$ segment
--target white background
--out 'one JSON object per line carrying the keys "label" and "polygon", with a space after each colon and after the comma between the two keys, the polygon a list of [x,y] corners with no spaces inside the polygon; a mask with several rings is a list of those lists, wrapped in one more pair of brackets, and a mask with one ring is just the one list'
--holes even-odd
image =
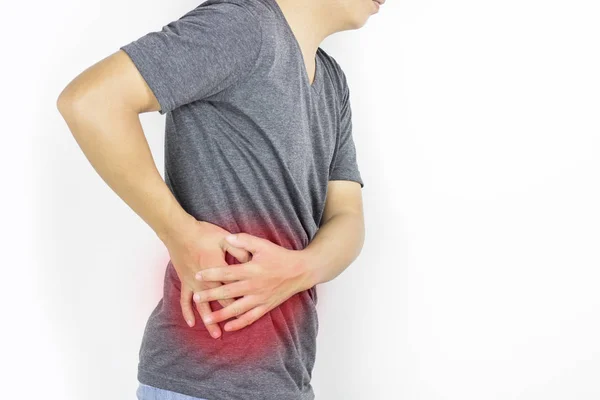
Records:
{"label": "white background", "polygon": [[[367,237],[361,256],[338,278],[319,287],[320,332],[313,384],[318,400],[409,400],[600,399],[600,101],[600,6],[594,1],[389,0],[361,29],[335,34],[322,45],[345,69],[351,89],[355,141],[362,175]],[[3,4],[2,97],[2,223],[1,358],[3,399],[134,400],[138,351],[146,319],[159,300],[168,253],[151,229],[101,180],[83,155],[54,105],[61,89],[80,72],[150,30],[156,30],[198,4],[192,1],[116,1],[90,2],[62,0]],[[156,161],[162,174],[164,116],[151,112],[140,117]]]}

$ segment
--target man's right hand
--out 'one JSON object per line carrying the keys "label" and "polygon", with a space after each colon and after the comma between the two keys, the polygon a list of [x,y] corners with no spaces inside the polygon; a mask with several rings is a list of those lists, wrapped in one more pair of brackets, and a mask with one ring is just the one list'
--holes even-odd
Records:
{"label": "man's right hand", "polygon": [[[232,233],[214,224],[204,221],[198,221],[191,217],[182,224],[178,226],[177,231],[170,233],[163,241],[169,253],[173,265],[181,282],[181,295],[180,302],[183,316],[189,326],[195,326],[195,317],[193,311],[193,293],[206,289],[221,286],[222,282],[202,282],[195,279],[196,272],[203,269],[228,265],[225,259],[225,253],[228,252],[240,262],[245,263],[251,259],[251,252],[231,246],[224,238]],[[212,312],[209,302],[196,304],[197,311],[202,318]],[[205,324],[209,332],[214,338],[218,338],[222,333],[218,323]],[[235,299],[226,299],[218,301],[224,307],[232,303]]]}

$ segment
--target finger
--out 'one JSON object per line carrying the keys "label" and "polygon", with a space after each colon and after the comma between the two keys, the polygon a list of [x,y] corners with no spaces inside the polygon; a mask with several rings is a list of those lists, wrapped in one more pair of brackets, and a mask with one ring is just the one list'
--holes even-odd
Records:
{"label": "finger", "polygon": [[248,311],[241,316],[240,316],[235,320],[227,322],[223,328],[227,331],[233,331],[238,330],[250,325],[264,315],[267,311],[267,305],[260,305]]}
{"label": "finger", "polygon": [[[213,288],[218,287],[224,283],[220,282],[204,282],[203,281],[202,286],[208,288]],[[226,307],[227,306],[235,301],[234,299],[223,299],[218,301],[220,303],[222,307]],[[189,296],[189,303],[192,303],[193,299],[192,300],[193,293],[193,289],[191,293]]]}
{"label": "finger", "polygon": [[213,282],[218,281],[222,282],[229,281],[227,282],[249,279],[255,276],[257,272],[254,264],[247,262],[248,263],[225,266],[221,266],[206,268],[199,271],[195,274],[195,279],[201,281]]}
{"label": "finger", "polygon": [[[224,308],[231,304],[233,304],[237,299],[235,298],[231,298],[233,299],[226,299],[218,300],[218,301],[221,305]],[[241,296],[240,298],[242,298]]]}
{"label": "finger", "polygon": [[222,300],[218,300],[222,307],[226,307],[231,304],[236,300],[234,299],[220,299]]}
{"label": "finger", "polygon": [[252,254],[246,250],[236,247],[224,239],[222,242],[222,248],[228,253],[241,263],[245,263],[251,260]]}
{"label": "finger", "polygon": [[212,289],[208,289],[193,293],[193,299],[196,303],[201,302],[205,302],[215,300],[228,299],[245,295],[250,292],[251,288],[249,281],[236,281],[238,282],[229,283]]}
{"label": "finger", "polygon": [[[209,302],[204,302],[202,303],[196,303],[196,307],[203,321],[206,317],[210,315],[212,311]],[[205,325],[212,337],[217,338],[221,335],[221,330],[218,324],[208,323],[205,322]]]}
{"label": "finger", "polygon": [[225,237],[226,241],[231,244],[238,248],[241,248],[246,250],[253,254],[258,253],[261,249],[265,247],[267,240],[262,238],[245,233],[241,232],[243,233],[232,234]]}
{"label": "finger", "polygon": [[240,299],[235,301],[231,304],[226,307],[219,310],[213,312],[207,317],[211,323],[216,323],[227,320],[227,319],[237,317],[257,306],[256,300],[250,297],[243,297]]}
{"label": "finger", "polygon": [[188,326],[193,327],[195,323],[195,317],[193,312],[192,303],[193,292],[187,285],[183,284],[181,286],[180,304],[182,311],[183,316]]}
{"label": "finger", "polygon": [[206,289],[215,288],[220,286],[224,283],[220,282],[207,281],[203,282],[199,282],[201,283],[195,282],[199,285],[193,287],[192,290],[194,291],[198,291]]}

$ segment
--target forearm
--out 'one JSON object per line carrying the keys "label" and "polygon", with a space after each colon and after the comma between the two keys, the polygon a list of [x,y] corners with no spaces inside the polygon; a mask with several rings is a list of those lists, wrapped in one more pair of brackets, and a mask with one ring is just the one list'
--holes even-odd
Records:
{"label": "forearm", "polygon": [[111,108],[97,104],[89,104],[63,101],[59,107],[61,113],[78,144],[93,167],[110,188],[138,214],[156,233],[162,239],[182,221],[190,217],[180,206],[158,172],[141,125],[138,114],[118,107]]}
{"label": "forearm", "polygon": [[365,234],[364,227],[364,220],[362,214],[347,212],[333,216],[324,224],[320,228],[311,242],[302,252],[309,283],[309,287],[332,280],[344,271],[356,258],[362,249]]}

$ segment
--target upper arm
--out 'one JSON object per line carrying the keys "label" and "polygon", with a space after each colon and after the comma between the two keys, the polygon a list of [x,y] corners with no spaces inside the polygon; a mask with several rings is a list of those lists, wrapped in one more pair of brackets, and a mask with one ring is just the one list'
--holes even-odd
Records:
{"label": "upper arm", "polygon": [[109,100],[113,104],[129,107],[140,112],[155,111],[164,114],[186,104],[209,97],[230,87],[253,71],[262,47],[262,27],[257,15],[251,9],[252,3],[239,0],[205,1],[159,30],[151,31],[132,41],[121,46],[117,52],[87,70],[71,84],[67,92],[79,94],[68,98],[94,97]]}
{"label": "upper arm", "polygon": [[361,185],[357,182],[348,180],[333,180],[328,182],[328,187],[324,210],[321,220],[321,226],[331,218],[336,215],[344,213],[353,213],[358,215],[363,219],[363,206]]}
{"label": "upper arm", "polygon": [[352,115],[350,99],[350,93],[344,73],[340,67],[341,87],[339,121],[335,149],[329,171],[328,186],[324,212],[321,221],[321,225],[334,216],[341,213],[355,213],[363,217],[362,192],[364,185],[357,159],[357,154],[353,138],[352,125]]}
{"label": "upper arm", "polygon": [[123,50],[119,50],[94,64],[82,72],[65,87],[58,99],[59,107],[69,104],[87,104],[100,105],[121,110],[126,109],[139,113],[159,110],[159,104],[154,94],[132,61]]}
{"label": "upper arm", "polygon": [[353,136],[352,111],[350,97],[350,91],[343,71],[340,68],[341,82],[341,88],[339,114],[339,122],[335,148],[329,170],[329,181],[340,180],[353,181],[359,184],[359,188],[363,188],[364,184],[358,163],[358,158]]}
{"label": "upper arm", "polygon": [[243,80],[253,71],[262,48],[262,26],[257,14],[252,10],[252,2],[240,0],[220,0],[203,2],[179,18],[170,22],[159,30],[150,32],[120,47],[131,59],[154,94],[160,106],[159,113],[164,114],[184,105],[213,96]]}

